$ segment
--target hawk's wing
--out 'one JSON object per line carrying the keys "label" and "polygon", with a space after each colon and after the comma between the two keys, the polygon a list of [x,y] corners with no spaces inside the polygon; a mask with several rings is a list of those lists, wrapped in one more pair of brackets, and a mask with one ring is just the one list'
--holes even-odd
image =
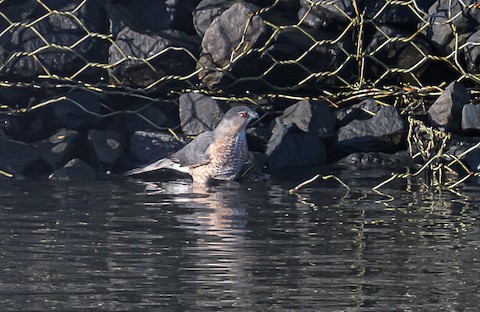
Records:
{"label": "hawk's wing", "polygon": [[210,156],[208,152],[208,148],[213,144],[215,140],[214,135],[212,131],[206,131],[197,136],[194,140],[178,151],[167,158],[183,167],[193,167],[206,164],[210,162]]}

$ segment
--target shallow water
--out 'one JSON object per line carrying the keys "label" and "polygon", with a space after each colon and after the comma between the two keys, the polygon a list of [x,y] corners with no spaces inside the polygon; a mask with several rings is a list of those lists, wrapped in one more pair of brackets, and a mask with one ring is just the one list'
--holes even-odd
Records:
{"label": "shallow water", "polygon": [[386,172],[345,172],[337,173],[352,189],[350,193],[333,181],[314,182],[294,196],[286,192],[298,181],[218,184],[206,190],[193,189],[188,178],[167,182],[148,182],[140,179],[60,184],[45,182],[3,182],[0,194],[0,305],[3,311],[99,310],[114,311],[434,311],[477,311],[480,300],[480,231],[479,225],[480,187],[470,186],[461,190],[462,196],[449,192],[433,193],[412,182],[404,181],[393,183],[382,189],[383,195],[369,190]]}

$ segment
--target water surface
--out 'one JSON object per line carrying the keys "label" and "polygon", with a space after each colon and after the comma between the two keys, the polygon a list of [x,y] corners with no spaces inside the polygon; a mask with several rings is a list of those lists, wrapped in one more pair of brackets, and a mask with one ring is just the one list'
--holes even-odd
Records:
{"label": "water surface", "polygon": [[0,305],[3,311],[70,311],[93,310],[118,311],[477,311],[480,300],[480,234],[479,227],[480,187],[470,186],[460,189],[461,194],[433,192],[409,181],[395,182],[382,189],[383,195],[369,190],[385,172],[375,173],[338,172],[339,176],[353,188],[350,193],[333,181],[314,182],[294,196],[286,191],[299,181],[269,180],[265,182],[219,184],[207,189],[194,189],[188,179],[159,182],[138,179],[81,183],[21,182],[3,182],[0,194]]}

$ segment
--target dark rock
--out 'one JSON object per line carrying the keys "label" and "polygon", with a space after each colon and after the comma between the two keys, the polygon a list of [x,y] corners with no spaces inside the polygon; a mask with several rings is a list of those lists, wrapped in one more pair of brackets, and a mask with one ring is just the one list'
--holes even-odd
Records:
{"label": "dark rock", "polygon": [[480,104],[476,105],[464,105],[462,111],[462,116],[461,125],[462,129],[464,132],[473,133],[479,133],[480,131]]}
{"label": "dark rock", "polygon": [[362,6],[365,11],[365,19],[372,19],[374,23],[381,24],[418,24],[422,19],[414,12],[418,12],[418,10],[427,11],[428,9],[436,0],[428,0],[416,1],[412,3],[407,2],[391,3],[386,4],[385,2],[373,0],[363,0]]}
{"label": "dark rock", "polygon": [[10,138],[14,139],[20,136],[21,136],[23,128],[18,116],[10,115],[4,115],[0,114],[0,137]]}
{"label": "dark rock", "polygon": [[339,129],[337,136],[337,145],[351,151],[356,151],[367,152],[378,151],[387,152],[395,150],[401,143],[405,133],[405,124],[396,108],[391,106],[387,106],[380,109],[376,115],[366,120],[354,120]]}
{"label": "dark rock", "polygon": [[203,132],[214,129],[218,125],[227,109],[226,107],[222,107],[214,100],[210,97],[197,93],[189,93],[185,94],[182,94],[179,99],[179,115],[182,128],[185,135],[197,135]]}
{"label": "dark rock", "polygon": [[5,19],[8,18],[12,23],[23,22],[27,20],[35,9],[40,5],[36,0],[17,0],[15,1],[4,1],[0,3],[0,11],[6,18],[2,18],[0,21],[0,29],[4,30],[11,24]]}
{"label": "dark rock", "polygon": [[310,133],[294,132],[284,131],[286,130],[278,127],[273,134],[268,144],[266,152],[268,168],[271,170],[284,167],[297,167],[314,165],[318,164],[322,164],[326,162],[326,151],[324,142],[318,135]]}
{"label": "dark rock", "polygon": [[102,113],[101,98],[98,94],[81,89],[77,89],[65,95],[66,99],[56,102],[51,105],[53,113],[54,120],[53,120],[55,128],[65,128],[79,130],[97,126],[102,119],[97,115]]}
{"label": "dark rock", "polygon": [[428,110],[428,117],[432,125],[436,127],[443,127],[446,131],[459,132],[461,128],[461,119],[463,106],[469,102],[469,95],[462,83],[452,82],[437,99]]}
{"label": "dark rock", "polygon": [[[228,89],[232,88],[238,77],[252,76],[256,76],[265,71],[267,65],[262,63],[258,58],[258,53],[245,54],[244,50],[254,49],[264,45],[268,37],[270,30],[266,24],[264,19],[259,15],[250,16],[261,9],[257,6],[247,3],[239,2],[232,6],[215,19],[205,32],[202,42],[202,52],[197,66],[200,70],[198,75],[202,82],[211,90]],[[241,88],[241,84],[235,87]]]}
{"label": "dark rock", "polygon": [[[199,44],[196,38],[187,36],[181,32],[175,31],[167,31],[154,35],[149,35],[136,32],[126,26],[118,35],[114,45],[111,46],[109,52],[109,62],[112,66],[111,79],[112,83],[122,85],[134,87],[164,87],[169,82],[179,84],[178,79],[174,79],[170,76],[175,76],[184,77],[193,72],[195,68],[195,59],[190,56],[189,52],[196,56]],[[148,64],[143,60],[148,59]],[[159,81],[162,77],[164,81]]]}
{"label": "dark rock", "polygon": [[111,169],[116,163],[124,154],[124,145],[121,141],[121,137],[118,133],[110,131],[102,131],[93,129],[88,132],[88,139],[93,152],[97,163],[99,168],[106,169]]}
{"label": "dark rock", "polygon": [[[272,67],[261,77],[268,82],[270,88],[290,88],[294,87],[299,88],[321,88],[328,84],[338,86],[338,81],[334,79],[337,75],[347,77],[352,70],[352,62],[348,62],[350,56],[348,51],[351,51],[351,44],[343,40],[337,40],[340,33],[336,31],[328,30],[316,30],[308,28],[302,29],[293,27],[282,30],[275,35],[272,42],[262,55],[261,58],[264,64],[268,64]],[[325,73],[337,71],[342,65],[342,69],[335,75],[313,75],[316,73]],[[321,44],[316,44],[319,42],[324,42]]]}
{"label": "dark rock", "polygon": [[[432,50],[428,42],[419,36],[415,36],[410,40],[406,42],[402,40],[391,40],[388,38],[408,38],[413,35],[401,29],[390,26],[382,25],[373,36],[365,51],[366,56],[365,73],[367,78],[374,81],[381,77],[382,83],[401,82],[416,84],[417,82],[415,78],[423,74],[427,68],[426,62],[422,64],[426,59],[426,55],[432,54]],[[389,69],[396,69],[390,72],[384,76]],[[398,70],[408,71],[402,73]]]}
{"label": "dark rock", "polygon": [[14,175],[14,176],[20,173],[30,174],[36,172],[35,168],[35,164],[40,161],[40,158],[38,148],[36,146],[17,141],[7,139],[0,137],[0,170],[1,170]]}
{"label": "dark rock", "polygon": [[78,157],[81,151],[80,141],[81,141],[80,135],[77,131],[65,129],[60,129],[48,139],[38,142],[35,144],[38,148],[42,159],[52,168],[55,170],[65,165],[67,161]]}
{"label": "dark rock", "polygon": [[294,125],[302,131],[318,135],[321,138],[326,138],[333,137],[335,133],[335,125],[336,121],[334,113],[329,107],[328,103],[324,101],[303,100],[285,109],[282,115],[276,119],[276,124],[273,130],[275,133],[278,127],[289,129]]}
{"label": "dark rock", "polygon": [[202,0],[195,9],[193,13],[193,23],[196,31],[199,36],[203,37],[207,28],[209,27],[213,20],[222,14],[226,10],[236,3],[241,0],[233,0],[229,1],[223,0]]}
{"label": "dark rock", "polygon": [[111,32],[116,37],[121,30],[126,27],[141,33],[156,33],[164,30],[173,29],[185,32],[191,35],[195,33],[192,21],[192,13],[199,1],[197,0],[163,0],[159,1],[141,0],[126,0],[122,1],[110,1],[106,6],[111,25]]}
{"label": "dark rock", "polygon": [[341,109],[336,111],[336,115],[337,123],[338,127],[342,127],[348,124],[354,120],[365,120],[369,119],[373,116],[378,113],[378,112],[383,106],[379,104],[373,99],[368,98],[364,100],[357,104],[355,104],[348,108]]}
{"label": "dark rock", "polygon": [[[446,153],[447,154],[455,156],[455,158],[460,158],[463,164],[464,164],[471,170],[476,171],[480,171],[480,147],[473,148],[480,142],[477,137],[477,143],[461,142],[456,142],[456,144],[452,145]],[[466,173],[464,169],[459,165],[454,168],[459,172]],[[454,161],[454,158],[450,159]]]}
{"label": "dark rock", "polygon": [[[13,27],[3,35],[5,42],[0,49],[0,60],[1,66],[0,75],[10,79],[14,78],[37,80],[39,76],[60,77],[73,77],[89,81],[99,81],[106,76],[106,70],[93,66],[85,66],[90,63],[107,63],[108,41],[96,36],[89,36],[84,27],[93,33],[105,34],[108,30],[108,22],[105,14],[97,1],[88,1],[79,6],[81,1],[71,1],[67,3],[60,1],[46,1],[45,4],[56,10],[73,12],[74,17],[69,15],[54,12],[50,13],[42,6],[38,5],[36,9],[32,12],[27,20],[37,19],[31,27],[23,26]],[[35,18],[46,15],[42,20]]]}
{"label": "dark rock", "polygon": [[50,175],[48,179],[59,181],[85,181],[94,180],[96,176],[95,169],[79,159],[72,159],[63,167],[57,170]]}
{"label": "dark rock", "polygon": [[478,31],[472,34],[467,40],[466,44],[464,48],[465,56],[469,72],[473,74],[480,74],[480,29]]}
{"label": "dark rock", "polygon": [[340,160],[337,164],[344,166],[353,167],[357,169],[369,169],[373,167],[392,168],[398,170],[399,167],[405,167],[412,166],[414,163],[408,152],[404,151],[400,151],[393,154],[377,152],[359,153],[353,153]]}
{"label": "dark rock", "polygon": [[355,17],[355,11],[351,0],[335,0],[326,2],[322,0],[300,0],[300,4],[307,9],[311,7],[312,9],[312,13],[316,15],[319,19],[323,21],[324,28],[345,28],[350,22],[349,16],[351,18]]}
{"label": "dark rock", "polygon": [[[427,14],[423,17],[431,24],[424,31],[425,36],[442,55],[447,55],[454,51],[455,47],[455,32],[458,36],[458,46],[463,45],[469,35],[478,29],[478,22],[480,19],[480,11],[472,2],[467,9],[463,1],[455,0],[437,0],[429,9]],[[479,4],[478,0],[474,1]]]}
{"label": "dark rock", "polygon": [[150,132],[140,131],[136,131],[130,140],[129,153],[139,164],[145,164],[153,162],[166,157],[177,151],[184,146],[184,143],[177,140],[170,134]]}
{"label": "dark rock", "polygon": [[322,164],[326,162],[326,151],[323,139],[333,136],[335,125],[335,117],[333,113],[329,108],[326,102],[319,101],[303,100],[285,109],[282,115],[276,119],[276,123],[266,149],[267,161],[269,169],[284,167],[295,167],[311,165]]}
{"label": "dark rock", "polygon": [[303,23],[302,24],[306,25],[314,29],[317,29],[326,28],[326,23],[319,17],[313,13],[313,11],[308,9],[308,7],[302,6],[299,10],[297,15],[299,20]]}
{"label": "dark rock", "polygon": [[172,127],[178,123],[171,122],[164,112],[162,105],[155,105],[144,106],[141,110],[134,110],[136,113],[129,113],[127,112],[119,114],[113,118],[115,127],[127,138],[132,136],[137,131],[143,130],[154,131],[166,127]]}

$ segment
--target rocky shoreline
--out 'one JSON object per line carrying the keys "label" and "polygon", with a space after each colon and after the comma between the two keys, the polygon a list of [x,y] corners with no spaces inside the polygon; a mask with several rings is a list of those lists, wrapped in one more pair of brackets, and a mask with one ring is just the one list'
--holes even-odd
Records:
{"label": "rocky shoreline", "polygon": [[[83,180],[102,179],[159,159],[177,150],[197,134],[215,127],[226,110],[238,104],[252,105],[262,117],[248,129],[247,135],[253,160],[262,172],[274,172],[283,168],[302,168],[336,163],[357,168],[372,166],[411,166],[416,162],[424,163],[433,155],[421,154],[429,148],[419,139],[412,147],[412,118],[449,136],[439,148],[443,155],[460,156],[464,164],[474,172],[480,171],[480,76],[480,3],[476,0],[464,8],[459,1],[424,1],[414,7],[395,5],[382,7],[375,1],[361,1],[365,22],[363,49],[364,72],[358,73],[353,24],[357,10],[350,1],[332,1],[335,5],[300,0],[268,1],[95,1],[77,2],[43,1],[51,12],[34,0],[26,0],[10,4],[0,3],[0,11],[10,18],[0,23],[3,34],[0,38],[0,102],[0,179],[20,179]],[[402,94],[385,100],[372,94],[337,105],[328,94],[352,87],[351,78],[361,77],[367,82],[383,86],[396,85],[406,90],[412,85],[439,85],[427,97],[415,92],[407,101]],[[458,13],[450,23],[445,12]],[[458,64],[447,67],[453,53]],[[412,37],[409,41],[388,39]],[[264,94],[287,95],[269,97]]]}

